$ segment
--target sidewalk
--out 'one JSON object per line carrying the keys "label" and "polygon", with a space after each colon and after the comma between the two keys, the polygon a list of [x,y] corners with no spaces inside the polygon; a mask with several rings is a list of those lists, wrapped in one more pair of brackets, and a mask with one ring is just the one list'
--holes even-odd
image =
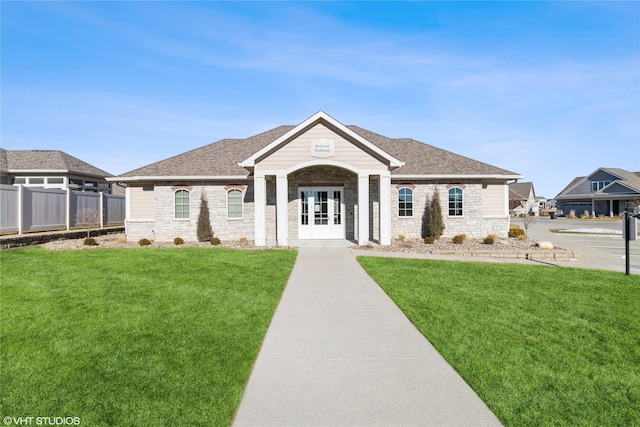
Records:
{"label": "sidewalk", "polygon": [[486,406],[359,265],[347,247],[302,247],[281,301],[277,309],[256,362],[233,425],[237,427],[249,426],[500,426],[499,421]]}

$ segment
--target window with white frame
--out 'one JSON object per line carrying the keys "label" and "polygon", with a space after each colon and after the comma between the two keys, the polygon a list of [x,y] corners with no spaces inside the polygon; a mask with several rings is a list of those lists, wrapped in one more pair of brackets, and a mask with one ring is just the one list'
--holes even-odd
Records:
{"label": "window with white frame", "polygon": [[174,198],[175,205],[174,214],[174,219],[190,219],[190,192],[184,189],[180,189],[174,192]]}
{"label": "window with white frame", "polygon": [[407,187],[403,187],[398,190],[398,215],[401,217],[413,217],[413,190]]}
{"label": "window with white frame", "polygon": [[228,210],[227,219],[242,219],[243,215],[243,192],[239,189],[232,189],[227,192],[227,212]]}
{"label": "window with white frame", "polygon": [[458,187],[454,187],[449,189],[448,193],[449,203],[449,216],[463,216],[463,190]]}

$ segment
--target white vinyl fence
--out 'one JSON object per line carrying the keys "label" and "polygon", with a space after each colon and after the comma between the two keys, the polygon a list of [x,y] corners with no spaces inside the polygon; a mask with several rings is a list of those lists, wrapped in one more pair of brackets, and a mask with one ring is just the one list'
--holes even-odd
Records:
{"label": "white vinyl fence", "polygon": [[105,194],[67,190],[5,185],[0,185],[0,233],[16,233],[21,234],[25,232],[43,231],[78,228],[87,226],[78,222],[78,214],[84,210],[99,212],[99,220],[92,226],[99,227],[120,225],[124,224],[125,214],[125,197]]}

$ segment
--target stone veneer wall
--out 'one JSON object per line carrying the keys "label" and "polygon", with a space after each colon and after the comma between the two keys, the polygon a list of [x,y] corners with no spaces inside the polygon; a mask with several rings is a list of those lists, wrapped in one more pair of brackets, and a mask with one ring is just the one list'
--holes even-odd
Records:
{"label": "stone veneer wall", "polygon": [[[160,241],[171,241],[176,237],[180,237],[188,241],[197,241],[197,224],[200,208],[200,197],[203,191],[208,201],[210,220],[214,235],[222,240],[237,240],[245,236],[249,241],[254,239],[254,202],[253,183],[230,181],[228,182],[200,183],[196,185],[188,183],[167,182],[154,185],[154,194],[155,198],[154,207],[155,216],[153,224],[147,221],[137,220],[127,221],[126,227],[127,239],[136,240],[144,237]],[[227,190],[233,187],[241,189],[244,195],[243,212],[243,219],[227,219]],[[190,191],[190,219],[174,219],[174,193],[179,187]]]}
{"label": "stone veneer wall", "polygon": [[[178,236],[188,241],[197,241],[197,222],[200,204],[200,195],[203,190],[207,197],[210,210],[210,219],[215,236],[223,240],[237,240],[243,237],[253,241],[255,234],[254,186],[252,182],[228,182],[191,184],[167,182],[155,185],[154,221],[140,220],[126,220],[127,239],[132,240],[146,238],[169,242]],[[482,184],[477,182],[463,182],[456,185],[463,188],[463,217],[448,217],[448,182],[437,183],[425,182],[401,183],[392,180],[391,191],[391,237],[421,238],[423,234],[423,215],[435,188],[439,190],[445,228],[444,238],[464,233],[473,238],[482,238],[491,233],[503,238],[508,235],[509,217],[482,217]],[[335,167],[324,166],[307,168],[290,174],[288,178],[288,214],[289,239],[298,239],[298,187],[303,186],[344,186],[344,213],[346,238],[352,240],[357,239],[357,200],[358,196],[357,175],[349,171]],[[276,178],[268,177],[266,183],[267,192],[266,221],[266,237],[269,242],[276,242]],[[370,194],[369,209],[369,229],[371,241],[379,242],[379,177],[371,177],[369,187]],[[227,219],[227,189],[231,186],[237,186],[244,191],[243,219]],[[174,192],[178,187],[190,190],[190,219],[174,219]],[[398,217],[398,189],[406,185],[414,188],[413,217]]]}
{"label": "stone veneer wall", "polygon": [[[443,237],[452,237],[458,234],[465,234],[471,238],[482,238],[490,234],[495,234],[499,237],[507,237],[509,226],[509,218],[505,211],[505,217],[483,217],[482,210],[482,184],[478,182],[463,182],[452,184],[445,182],[434,183],[418,182],[411,182],[401,183],[392,181],[391,196],[391,206],[392,238],[398,238],[402,235],[406,238],[421,238],[424,234],[424,218],[429,203],[435,190],[439,191],[443,219],[445,226]],[[398,190],[405,186],[413,188],[413,217],[399,217],[398,212]],[[448,190],[452,187],[459,187],[463,189],[463,215],[460,217],[448,216]]]}

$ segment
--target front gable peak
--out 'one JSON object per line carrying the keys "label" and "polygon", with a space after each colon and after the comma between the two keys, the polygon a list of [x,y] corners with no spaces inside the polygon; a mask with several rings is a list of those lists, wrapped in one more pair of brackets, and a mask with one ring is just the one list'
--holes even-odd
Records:
{"label": "front gable peak", "polygon": [[[365,138],[322,111],[319,112],[310,117],[252,155],[238,164],[240,166],[252,171],[258,163],[267,157],[272,155],[290,142],[308,132],[319,129],[325,129],[332,134],[339,135],[353,145],[357,145],[362,150],[377,158],[384,163],[391,169],[398,168],[405,163],[380,148]],[[313,147],[316,147],[315,154],[313,157],[324,158],[331,156],[335,147],[331,138],[323,138],[319,137],[312,140],[308,150],[313,153]]]}

